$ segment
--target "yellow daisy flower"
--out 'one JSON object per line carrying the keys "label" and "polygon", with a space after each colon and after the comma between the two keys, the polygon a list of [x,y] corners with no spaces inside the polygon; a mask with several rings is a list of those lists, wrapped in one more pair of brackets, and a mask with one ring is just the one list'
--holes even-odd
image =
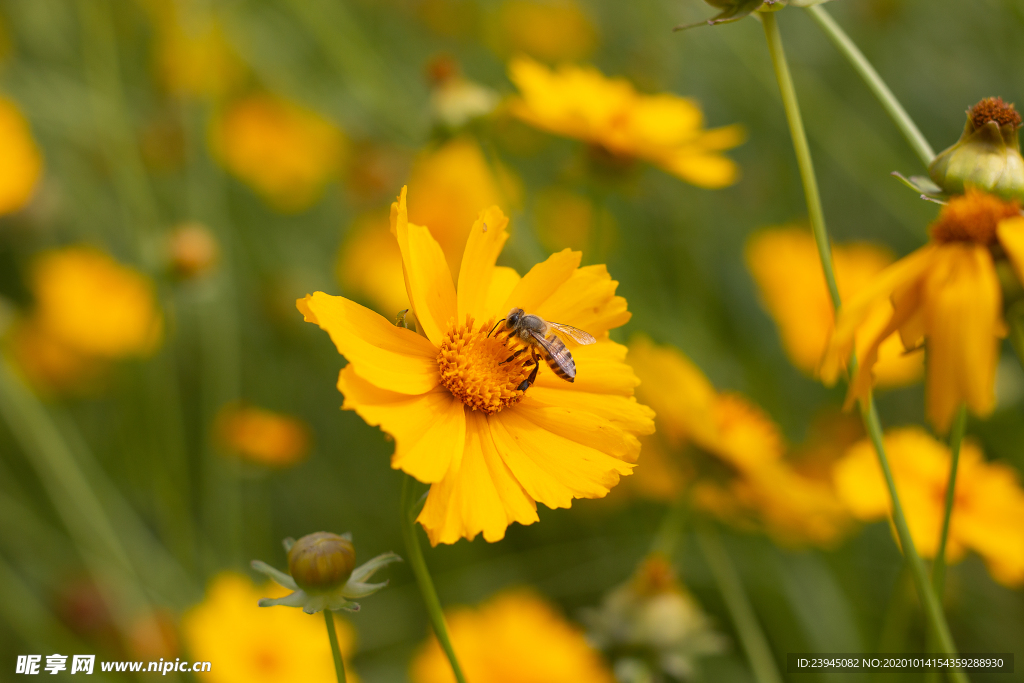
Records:
{"label": "yellow daisy flower", "polygon": [[[590,647],[581,631],[569,623],[550,605],[531,591],[520,589],[499,594],[477,608],[460,608],[449,611],[446,616],[451,641],[467,680],[477,683],[522,683],[526,681],[541,683],[613,683],[615,679],[597,652]],[[436,639],[432,637],[415,655],[410,668],[410,677],[413,683],[455,683],[451,668]]]}
{"label": "yellow daisy flower", "polygon": [[301,212],[318,200],[330,179],[338,173],[347,150],[347,139],[339,128],[319,114],[299,105],[268,94],[255,94],[237,101],[218,113],[211,125],[210,136],[213,149],[229,170],[260,193],[274,208],[286,212]]}
{"label": "yellow daisy flower", "polygon": [[[258,601],[268,595],[283,596],[287,591],[270,582],[264,587],[255,586],[246,576],[233,573],[223,573],[214,578],[203,601],[183,615],[181,629],[192,660],[213,662],[211,671],[202,675],[202,680],[214,683],[333,683],[337,679],[324,619],[319,615],[311,616],[299,610],[259,608]],[[349,623],[335,616],[339,645],[347,663],[354,649],[355,633]],[[358,680],[346,665],[348,681]]]}
{"label": "yellow daisy flower", "polygon": [[289,466],[301,461],[308,451],[310,438],[308,426],[296,418],[255,407],[233,403],[226,406],[220,411],[216,421],[216,431],[219,442],[228,450],[249,461],[265,465],[280,466]]}
{"label": "yellow daisy flower", "polygon": [[642,336],[631,341],[628,358],[641,382],[637,390],[637,398],[653,408],[656,414],[657,434],[642,438],[644,456],[630,483],[630,488],[648,497],[672,501],[690,487],[693,504],[735,525],[747,528],[762,528],[781,542],[795,544],[808,542],[826,545],[838,539],[847,528],[848,514],[835,500],[830,483],[800,472],[784,457],[787,447],[778,427],[763,410],[738,394],[719,393],[691,361],[674,348],[656,346]]}
{"label": "yellow daisy flower", "polygon": [[[1024,492],[1014,469],[1004,464],[986,462],[979,448],[969,440],[962,444],[947,546],[947,559],[952,562],[960,560],[969,548],[981,555],[995,579],[1009,586],[1024,585]],[[943,519],[951,456],[948,448],[918,427],[890,430],[883,439],[901,502],[915,546],[922,557],[931,558],[937,553]],[[837,492],[857,518],[867,521],[885,518],[890,514],[891,499],[871,442],[865,440],[853,446],[834,468]]]}
{"label": "yellow daisy flower", "polygon": [[[764,305],[777,324],[785,351],[794,365],[808,375],[816,376],[834,327],[835,316],[813,235],[803,228],[787,227],[760,231],[748,239],[745,252],[747,266],[757,285]],[[866,287],[877,274],[895,260],[888,250],[870,243],[833,245],[834,270],[842,300],[847,301]],[[901,386],[917,381],[924,371],[922,354],[905,354],[897,334],[893,333],[881,343],[876,373],[879,386]],[[857,335],[857,347],[862,353],[873,335],[883,328],[892,312],[892,306],[879,308]]]}
{"label": "yellow daisy flower", "polygon": [[938,430],[946,433],[959,406],[964,403],[978,416],[987,416],[994,407],[994,383],[1000,337],[1005,334],[1002,306],[1002,294],[994,260],[994,249],[1006,256],[1018,277],[1024,282],[1024,222],[1018,202],[1009,203],[975,190],[951,199],[931,227],[931,243],[882,271],[871,284],[843,306],[821,370],[824,381],[834,383],[855,345],[856,336],[880,311],[893,306],[885,325],[872,336],[860,359],[860,372],[851,382],[846,404],[868,396],[882,342],[897,330],[907,350],[926,346],[928,352],[926,414]]}
{"label": "yellow daisy flower", "polygon": [[[402,254],[407,292],[421,335],[401,327],[350,300],[317,292],[296,302],[305,319],[325,329],[348,362],[337,382],[347,408],[390,434],[397,442],[391,465],[432,486],[419,519],[433,544],[450,543],[482,533],[487,541],[500,540],[511,522],[527,524],[537,521],[536,502],[555,508],[568,508],[574,498],[601,498],[633,468],[641,446],[635,435],[653,431],[652,412],[632,398],[637,379],[624,361],[626,348],[609,340],[608,331],[625,323],[631,317],[604,265],[580,267],[581,253],[567,250],[555,254],[522,277],[509,268],[494,265],[507,236],[507,219],[496,206],[482,212],[469,233],[456,287],[441,247],[426,227],[409,223],[405,188],[392,208],[391,223]],[[518,390],[533,368],[528,352],[509,359],[521,347],[502,332],[488,333],[513,307],[588,331],[599,341],[587,347],[568,342],[579,372],[574,383],[566,382],[545,366],[527,392]]]}
{"label": "yellow daisy flower", "polygon": [[637,92],[627,80],[620,78],[609,79],[594,68],[562,65],[555,72],[525,56],[512,61],[509,68],[510,77],[519,89],[520,97],[512,101],[511,110],[515,116],[536,127],[556,134],[583,140],[615,157],[643,159],[692,184],[706,188],[721,188],[735,183],[739,174],[737,164],[720,153],[743,143],[744,130],[737,125],[708,130],[703,129],[703,113],[694,101],[669,94],[645,95]]}
{"label": "yellow daisy flower", "polygon": [[0,97],[0,149],[4,150],[0,158],[0,215],[10,214],[23,208],[32,199],[42,174],[43,163],[41,154],[32,136],[28,123],[17,106],[10,100]]}

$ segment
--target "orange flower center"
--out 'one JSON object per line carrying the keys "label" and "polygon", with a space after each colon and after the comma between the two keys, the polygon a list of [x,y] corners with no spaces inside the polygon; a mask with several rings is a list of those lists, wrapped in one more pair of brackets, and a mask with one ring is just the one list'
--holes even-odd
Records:
{"label": "orange flower center", "polygon": [[1021,123],[1021,116],[1015,109],[1013,104],[1004,102],[1001,97],[991,97],[982,100],[973,106],[968,113],[975,128],[980,128],[990,121],[994,121],[1001,126],[1019,127]]}
{"label": "orange flower center", "polygon": [[493,414],[518,402],[524,393],[517,388],[529,375],[533,368],[530,351],[515,339],[510,339],[504,326],[489,336],[494,320],[475,329],[472,317],[467,317],[465,325],[451,325],[441,344],[437,357],[442,385],[469,407],[487,414]]}
{"label": "orange flower center", "polygon": [[977,190],[969,189],[965,195],[952,198],[942,210],[937,220],[931,225],[930,232],[933,239],[939,242],[967,241],[982,244],[993,244],[996,240],[996,228],[1001,220],[1021,214],[1021,205],[1018,201],[1006,202],[997,197]]}

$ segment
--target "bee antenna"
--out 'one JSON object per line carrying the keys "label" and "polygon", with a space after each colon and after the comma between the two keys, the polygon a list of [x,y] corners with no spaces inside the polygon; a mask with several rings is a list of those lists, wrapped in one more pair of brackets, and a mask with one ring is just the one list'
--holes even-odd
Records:
{"label": "bee antenna", "polygon": [[491,329],[487,336],[488,337],[492,336],[491,335],[501,322],[505,321],[506,319],[507,318],[503,318],[499,320],[498,320],[495,324]]}

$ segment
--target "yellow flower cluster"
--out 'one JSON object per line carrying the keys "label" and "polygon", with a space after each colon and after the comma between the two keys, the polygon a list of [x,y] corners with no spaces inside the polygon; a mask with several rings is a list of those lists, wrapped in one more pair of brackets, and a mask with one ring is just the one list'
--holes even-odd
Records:
{"label": "yellow flower cluster", "polygon": [[645,160],[690,183],[705,188],[721,188],[732,184],[738,179],[738,166],[720,153],[743,143],[744,130],[736,125],[710,130],[703,129],[703,113],[694,101],[670,94],[644,95],[637,92],[629,81],[619,78],[609,79],[594,68],[563,65],[554,71],[526,57],[514,59],[509,67],[510,77],[520,91],[520,97],[511,102],[511,110],[515,116],[536,127],[560,135],[580,139],[615,157]]}
{"label": "yellow flower cluster", "polygon": [[230,404],[222,409],[217,417],[216,426],[218,440],[224,448],[251,462],[274,466],[286,466],[295,464],[304,458],[309,448],[309,429],[304,423],[293,417],[251,406],[236,404]]}
{"label": "yellow flower cluster", "polygon": [[[467,680],[482,683],[522,683],[526,681],[541,683],[613,683],[615,679],[597,652],[589,646],[582,632],[567,622],[554,608],[532,592],[520,589],[501,593],[477,608],[460,608],[452,610],[446,615],[451,640]],[[452,670],[436,639],[432,637],[417,653],[410,668],[410,677],[413,683],[455,683]]]}
{"label": "yellow flower cluster", "polygon": [[[994,578],[1010,587],[1024,585],[1024,494],[1016,471],[1007,464],[986,462],[978,446],[967,440],[961,450],[947,545],[947,559],[955,563],[969,548],[982,556]],[[916,548],[923,557],[935,557],[940,539],[951,460],[949,449],[918,427],[889,430],[884,442],[903,510]],[[834,468],[836,490],[857,518],[867,521],[885,518],[892,510],[887,488],[872,443],[864,441],[853,446]]]}

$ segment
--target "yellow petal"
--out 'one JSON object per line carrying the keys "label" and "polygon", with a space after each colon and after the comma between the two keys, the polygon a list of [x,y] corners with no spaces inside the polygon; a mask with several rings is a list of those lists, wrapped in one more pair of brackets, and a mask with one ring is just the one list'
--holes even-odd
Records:
{"label": "yellow petal", "polygon": [[439,483],[432,485],[425,504],[417,520],[422,524],[432,544],[457,542],[461,537],[471,539],[482,532],[486,541],[493,542],[502,539],[509,524],[517,522],[525,525],[537,521],[536,505],[517,482],[496,449],[490,433],[490,423],[492,419],[471,411],[467,416],[466,443],[465,452],[459,465],[453,466]]}
{"label": "yellow petal", "polygon": [[628,364],[624,362],[627,351],[626,347],[602,338],[594,345],[581,346],[567,339],[567,346],[576,364],[577,374],[574,383],[569,383],[559,377],[542,362],[542,366],[538,372],[536,386],[565,390],[571,392],[588,392],[631,396],[639,381]]}
{"label": "yellow petal", "polygon": [[1001,329],[1002,296],[997,274],[988,249],[981,245],[959,243],[942,246],[934,268],[927,275],[924,284],[924,298],[927,309],[928,339],[928,364],[927,413],[938,431],[947,432],[958,406],[964,401],[975,414],[986,417],[994,407],[994,382],[998,353],[998,335]]}
{"label": "yellow petal", "polygon": [[421,328],[431,342],[438,346],[457,312],[457,302],[455,288],[450,271],[442,250],[427,228],[409,223],[406,202],[406,188],[402,188],[398,201],[392,204],[391,217],[391,228],[397,239],[402,255],[408,297]]}
{"label": "yellow petal", "polygon": [[507,314],[509,309],[504,306],[509,297],[521,278],[514,268],[498,266],[493,269],[490,283],[485,300],[484,307],[485,312],[481,319],[488,319],[492,316],[501,317]]}
{"label": "yellow petal", "polygon": [[570,278],[579,265],[582,254],[566,249],[552,255],[545,261],[536,265],[520,280],[507,298],[503,307],[503,315],[514,307],[523,308],[528,314],[536,311],[552,294],[557,289]]}
{"label": "yellow petal", "polygon": [[414,332],[394,325],[378,314],[345,298],[317,292],[297,301],[297,306],[307,322],[315,323],[328,332],[339,351],[351,364],[356,373],[366,380],[384,389],[404,394],[421,394],[429,391],[439,384],[439,374],[436,360],[437,350],[430,342]]}
{"label": "yellow petal", "polygon": [[404,471],[422,482],[431,483],[440,481],[452,465],[461,459],[466,438],[465,406],[441,386],[420,396],[411,396],[382,389],[366,381],[349,365],[339,374],[338,387],[345,398],[343,408],[354,411],[370,425],[379,427],[394,438],[396,447],[392,459],[392,467]]}
{"label": "yellow petal", "polygon": [[1009,259],[1020,282],[1024,284],[1024,217],[1016,217],[1001,221],[997,227],[997,236]]}
{"label": "yellow petal", "polygon": [[601,416],[585,411],[558,405],[552,405],[533,398],[528,391],[527,396],[516,406],[516,412],[534,424],[546,430],[628,462],[635,462],[640,449],[639,440],[626,430]]}
{"label": "yellow petal", "polygon": [[546,388],[542,386],[530,387],[527,398],[535,404],[545,406],[558,406],[572,411],[587,412],[608,420],[628,432],[639,434],[650,434],[654,432],[654,411],[638,402],[632,397],[574,391],[560,388]]}
{"label": "yellow petal", "polygon": [[487,298],[495,269],[495,262],[508,237],[507,229],[508,219],[496,205],[482,212],[472,228],[466,245],[459,275],[458,298],[458,321],[464,321],[468,315],[479,321],[485,320],[489,313],[487,306]]}
{"label": "yellow petal", "polygon": [[708,189],[720,189],[735,183],[739,176],[739,167],[735,162],[728,158],[719,154],[695,152],[684,150],[676,153],[669,157],[656,161],[663,169],[696,186]]}
{"label": "yellow petal", "polygon": [[523,307],[529,313],[534,313],[547,320],[575,326],[588,332],[598,337],[611,329],[625,324],[632,316],[627,310],[627,301],[622,297],[615,296],[618,282],[611,279],[604,264],[577,268],[569,278],[550,294],[550,298],[534,310]]}

